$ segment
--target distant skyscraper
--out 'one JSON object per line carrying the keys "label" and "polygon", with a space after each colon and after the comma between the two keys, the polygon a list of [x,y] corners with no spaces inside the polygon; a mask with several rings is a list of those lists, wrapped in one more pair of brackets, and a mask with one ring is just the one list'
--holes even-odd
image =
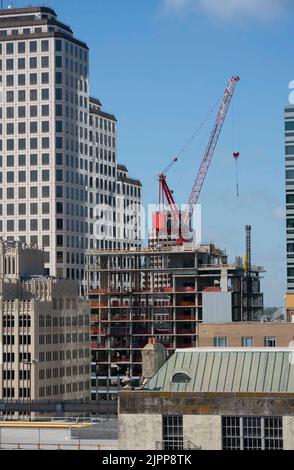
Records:
{"label": "distant skyscraper", "polygon": [[[116,228],[110,230],[97,240],[95,233],[96,205],[102,203],[110,205],[115,213],[117,190],[116,132],[116,120],[114,116],[101,110],[101,102],[89,96],[89,52],[87,44],[75,38],[71,29],[59,20],[54,10],[46,7],[31,7],[27,8],[0,10],[0,78],[2,83],[0,113],[0,184],[1,209],[0,236],[11,241],[18,240],[44,248],[47,273],[54,276],[80,280],[84,277],[86,254],[92,248],[112,248],[138,246],[138,240],[125,237],[118,239]],[[114,214],[112,223],[115,228],[116,219]]]}
{"label": "distant skyscraper", "polygon": [[287,293],[294,293],[294,105],[289,105],[285,107],[285,163],[286,195],[286,227],[287,249]]}

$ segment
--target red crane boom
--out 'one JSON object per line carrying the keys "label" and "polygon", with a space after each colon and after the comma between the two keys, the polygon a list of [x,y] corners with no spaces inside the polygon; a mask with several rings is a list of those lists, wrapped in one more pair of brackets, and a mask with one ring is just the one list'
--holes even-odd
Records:
{"label": "red crane boom", "polygon": [[194,207],[197,202],[205,179],[217,144],[223,125],[235,88],[236,84],[240,79],[238,76],[233,76],[229,81],[224,93],[224,95],[216,119],[214,126],[211,133],[210,138],[205,151],[199,170],[190,195],[188,202],[189,210],[189,219],[191,220],[193,213]]}
{"label": "red crane boom", "polygon": [[190,224],[193,214],[194,208],[197,202],[205,179],[220,135],[226,115],[230,105],[231,100],[233,96],[236,84],[241,79],[237,76],[233,76],[229,81],[224,93],[221,103],[204,155],[188,201],[188,214],[185,214],[181,222],[181,214],[176,204],[173,196],[173,192],[169,187],[166,180],[166,172],[177,160],[177,158],[174,159],[163,173],[159,175],[159,200],[159,205],[165,197],[170,209],[172,217],[179,227],[179,231],[180,237],[177,241],[178,243],[185,242],[181,234],[181,225],[185,225]]}

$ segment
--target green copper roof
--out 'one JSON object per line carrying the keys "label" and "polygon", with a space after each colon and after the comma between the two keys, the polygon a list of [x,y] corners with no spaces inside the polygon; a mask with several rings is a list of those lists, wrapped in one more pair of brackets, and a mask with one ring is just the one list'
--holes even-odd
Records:
{"label": "green copper roof", "polygon": [[[215,348],[211,349],[204,348],[177,350],[143,388],[151,390],[171,391],[212,392],[283,392],[294,393],[294,350],[285,348]],[[174,375],[179,372],[182,380],[188,380],[177,384]]]}

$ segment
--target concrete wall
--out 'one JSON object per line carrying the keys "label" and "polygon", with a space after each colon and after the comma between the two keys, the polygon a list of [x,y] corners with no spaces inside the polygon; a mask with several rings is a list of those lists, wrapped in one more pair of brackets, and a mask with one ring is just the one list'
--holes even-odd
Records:
{"label": "concrete wall", "polygon": [[253,337],[253,347],[264,347],[264,338],[267,336],[277,336],[277,347],[288,347],[290,342],[294,337],[294,323],[272,322],[267,323],[257,322],[241,322],[225,323],[221,324],[217,323],[206,323],[204,322],[198,326],[198,335],[199,347],[214,347],[214,337],[219,336],[228,338],[228,347],[242,347],[241,337]]}
{"label": "concrete wall", "polygon": [[201,448],[201,450],[222,450],[222,437],[221,420],[221,416],[217,415],[183,415],[183,421],[184,441],[191,441],[191,443]]}
{"label": "concrete wall", "polygon": [[203,292],[202,296],[203,308],[203,323],[213,323],[232,322],[232,292]]}
{"label": "concrete wall", "polygon": [[156,446],[156,441],[162,441],[162,416],[154,414],[120,414],[118,420],[118,434],[119,438],[118,443],[119,449],[124,450],[155,450]]}
{"label": "concrete wall", "polygon": [[294,450],[294,417],[292,416],[284,416],[283,419],[283,449],[286,450]]}

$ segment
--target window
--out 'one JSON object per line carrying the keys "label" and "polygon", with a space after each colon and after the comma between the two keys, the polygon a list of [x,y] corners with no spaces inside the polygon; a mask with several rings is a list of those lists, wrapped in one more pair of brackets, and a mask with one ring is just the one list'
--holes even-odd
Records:
{"label": "window", "polygon": [[42,121],[42,132],[49,132],[49,121]]}
{"label": "window", "polygon": [[267,347],[276,347],[277,343],[277,337],[273,336],[267,336],[269,337],[264,337],[264,346]]}
{"label": "window", "polygon": [[37,101],[38,97],[38,93],[37,89],[31,89],[30,92],[30,100],[33,101]]}
{"label": "window", "polygon": [[19,74],[18,77],[18,85],[21,86],[25,86],[26,82],[26,75],[24,74]]}
{"label": "window", "polygon": [[34,69],[37,68],[37,57],[31,57],[30,60],[30,69]]}
{"label": "window", "polygon": [[14,52],[14,43],[7,43],[6,46],[6,53],[9,54],[13,54]]}
{"label": "window", "polygon": [[26,107],[24,106],[19,106],[18,109],[18,117],[21,118],[25,118],[26,116]]}
{"label": "window", "polygon": [[[19,58],[18,61],[18,69],[21,70],[25,69],[26,65],[25,60],[25,58]],[[35,67],[30,67],[33,68],[37,68]]]}
{"label": "window", "polygon": [[286,179],[294,179],[294,170],[286,170]]}
{"label": "window", "polygon": [[62,66],[62,57],[60,56],[56,56],[56,58],[55,63],[56,67],[61,68]]}
{"label": "window", "polygon": [[43,100],[49,100],[49,89],[42,89],[41,93],[42,99]]}
{"label": "window", "polygon": [[45,116],[49,116],[49,105],[42,105],[42,114],[43,118]]}
{"label": "window", "polygon": [[31,121],[30,124],[30,133],[37,133],[38,131],[38,125],[37,121]]}
{"label": "window", "polygon": [[183,372],[177,372],[179,373],[175,373],[172,378],[172,383],[177,383],[175,384],[182,383],[189,383],[191,380],[191,378],[187,373]]}
{"label": "window", "polygon": [[7,59],[6,62],[6,69],[9,70],[13,70],[14,68],[14,60],[12,59]]}
{"label": "window", "polygon": [[253,347],[253,337],[241,337],[241,343],[242,347]]}
{"label": "window", "polygon": [[42,84],[48,84],[49,82],[49,73],[47,72],[45,72],[41,74],[41,80]]}
{"label": "window", "polygon": [[32,153],[30,156],[30,164],[31,166],[35,166],[38,165],[38,155],[36,153]]}
{"label": "window", "polygon": [[41,43],[41,51],[44,52],[48,52],[49,50],[49,41],[47,40],[43,40]]}
{"label": "window", "polygon": [[18,45],[18,53],[22,53],[21,54],[26,52],[26,47],[24,46],[26,46],[25,42],[19,42]]}
{"label": "window", "polygon": [[162,427],[163,425],[162,434],[162,450],[179,450],[183,449],[183,416],[162,416]]}
{"label": "window", "polygon": [[20,102],[24,102],[26,99],[26,91],[24,90],[19,90],[18,93],[18,101]]}
{"label": "window", "polygon": [[42,68],[46,68],[49,67],[49,57],[47,56],[43,56],[41,59],[41,64]]}
{"label": "window", "polygon": [[32,53],[37,52],[37,41],[31,41],[30,44],[30,52]]}
{"label": "window", "polygon": [[49,154],[45,153],[43,154],[42,155],[42,165],[48,165],[49,163]]}
{"label": "window", "polygon": [[227,347],[228,343],[227,341],[227,337],[214,337],[214,347]]}
{"label": "window", "polygon": [[37,77],[38,77],[37,73],[31,73],[30,76],[30,85],[36,85],[37,83]]}
{"label": "window", "polygon": [[222,417],[222,450],[283,450],[282,425],[282,417]]}
{"label": "window", "polygon": [[60,40],[56,40],[55,43],[55,48],[57,52],[61,52],[62,50],[62,41]]}
{"label": "window", "polygon": [[26,155],[19,155],[18,158],[18,162],[19,166],[25,166],[26,164]]}
{"label": "window", "polygon": [[6,84],[7,88],[9,86],[14,86],[14,75],[7,75],[6,80]]}

